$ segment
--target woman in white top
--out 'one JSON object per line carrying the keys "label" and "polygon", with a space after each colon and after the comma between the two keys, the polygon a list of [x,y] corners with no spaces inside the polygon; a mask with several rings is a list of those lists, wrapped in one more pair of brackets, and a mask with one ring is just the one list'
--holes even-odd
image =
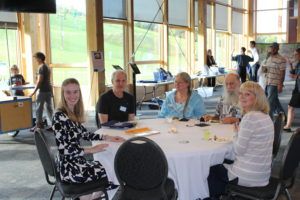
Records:
{"label": "woman in white top", "polygon": [[239,98],[239,102],[243,116],[242,120],[239,125],[236,124],[234,129],[237,133],[237,135],[233,142],[233,149],[235,157],[233,165],[218,165],[211,168],[208,180],[211,197],[217,199],[222,194],[224,194],[227,183],[231,181],[240,185],[249,187],[264,186],[268,184],[270,176],[271,170],[272,152],[274,136],[274,128],[273,123],[268,114],[269,110],[269,106],[263,90],[260,85],[254,82],[248,81],[241,85]]}

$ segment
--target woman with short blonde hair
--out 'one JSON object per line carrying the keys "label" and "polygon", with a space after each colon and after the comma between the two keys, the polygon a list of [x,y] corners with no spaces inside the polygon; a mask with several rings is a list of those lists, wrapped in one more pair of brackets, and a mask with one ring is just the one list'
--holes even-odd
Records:
{"label": "woman with short blonde hair", "polygon": [[254,104],[249,108],[248,109],[250,110],[246,110],[241,107],[242,113],[242,114],[246,114],[245,113],[253,110],[254,111],[260,111],[266,114],[268,114],[270,109],[269,104],[264,91],[260,85],[254,82],[250,81],[248,81],[241,85],[240,90],[240,92],[248,90],[246,91],[248,91],[256,95],[256,100]]}
{"label": "woman with short blonde hair", "polygon": [[243,186],[250,187],[260,187],[268,185],[271,172],[272,153],[274,136],[274,125],[268,113],[269,111],[269,107],[266,96],[261,86],[257,83],[249,81],[242,84],[240,88],[239,105],[243,113],[243,117],[239,125],[236,124],[235,129],[237,133],[236,137],[233,142],[233,152],[235,159],[233,164],[218,165],[211,167],[208,179],[210,194],[211,198],[216,198],[225,193],[226,186],[229,182]]}

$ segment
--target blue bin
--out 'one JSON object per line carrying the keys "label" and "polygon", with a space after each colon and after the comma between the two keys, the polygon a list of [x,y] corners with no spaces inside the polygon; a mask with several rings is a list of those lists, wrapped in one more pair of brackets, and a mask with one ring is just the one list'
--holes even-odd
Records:
{"label": "blue bin", "polygon": [[154,80],[155,81],[159,82],[161,80],[159,74],[159,72],[153,72]]}
{"label": "blue bin", "polygon": [[223,67],[218,67],[218,69],[219,73],[223,73],[221,74],[225,73],[225,68]]}

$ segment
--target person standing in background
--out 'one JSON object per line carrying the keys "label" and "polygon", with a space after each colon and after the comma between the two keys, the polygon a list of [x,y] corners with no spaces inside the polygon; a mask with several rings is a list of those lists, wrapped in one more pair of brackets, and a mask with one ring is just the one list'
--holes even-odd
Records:
{"label": "person standing in background", "polygon": [[[11,76],[9,81],[9,85],[16,86],[25,85],[26,83],[24,77],[20,74],[19,73],[19,69],[17,65],[13,65],[11,68],[11,72],[12,76]],[[13,96],[23,96],[25,95],[23,90],[13,90]]]}
{"label": "person standing in background", "polygon": [[278,97],[278,93],[281,93],[283,89],[283,84],[285,76],[286,62],[284,57],[283,57],[278,53],[279,49],[279,44],[275,42],[273,43],[272,43],[269,50],[270,50],[270,55],[266,61],[266,66],[261,66],[265,69],[262,70],[266,73],[266,87],[265,91],[267,96],[270,107],[270,115],[273,120],[274,113],[275,114],[284,113],[284,109],[282,107]]}
{"label": "person standing in background", "polygon": [[256,47],[254,46],[256,46],[256,42],[254,41],[250,41],[250,50],[253,57],[254,61],[250,63],[251,67],[250,76],[250,80],[255,81],[253,82],[258,82],[257,74],[258,72],[259,66],[260,68],[259,61],[259,55]]}
{"label": "person standing in background", "polygon": [[49,67],[48,66],[45,62],[45,55],[41,52],[36,52],[33,57],[34,57],[34,60],[39,67],[38,70],[37,83],[35,88],[33,92],[30,96],[31,98],[38,90],[39,92],[36,101],[37,108],[36,109],[36,125],[32,130],[33,132],[34,128],[43,128],[42,122],[44,105],[46,102],[46,107],[48,112],[48,116],[51,121],[53,115],[52,96],[53,98],[52,91],[52,86],[50,80],[50,76],[51,72]]}
{"label": "person standing in background", "polygon": [[294,88],[290,102],[288,106],[288,109],[287,122],[283,129],[284,130],[288,132],[292,132],[291,127],[294,117],[294,112],[295,108],[300,108],[300,48],[299,48],[295,50],[294,55],[296,62],[297,60],[297,64],[294,68],[292,64],[292,63],[289,62],[291,68],[289,76],[293,79],[295,79],[295,88]]}
{"label": "person standing in background", "polygon": [[[235,56],[231,55],[232,59],[232,61],[236,61],[238,66],[238,73],[241,79],[242,84],[243,83],[246,82],[246,77],[247,73],[246,68],[248,66],[249,62],[254,60],[253,57],[251,57],[247,55],[245,55],[246,49],[245,47],[241,47],[241,51],[240,52],[241,54]],[[232,53],[233,55],[233,52]]]}
{"label": "person standing in background", "polygon": [[[211,67],[215,67],[217,65],[213,56],[212,57],[212,53],[211,49],[208,49],[207,54],[207,65],[209,69],[209,71]],[[208,83],[208,87],[215,87],[216,82],[216,78],[214,77],[210,78],[207,78]]]}

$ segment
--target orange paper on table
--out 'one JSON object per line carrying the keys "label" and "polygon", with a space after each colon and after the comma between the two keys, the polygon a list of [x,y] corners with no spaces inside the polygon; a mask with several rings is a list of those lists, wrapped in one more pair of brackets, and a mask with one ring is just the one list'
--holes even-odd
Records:
{"label": "orange paper on table", "polygon": [[132,134],[144,132],[149,131],[151,131],[151,129],[146,127],[147,128],[141,128],[126,130],[125,133],[128,134]]}

